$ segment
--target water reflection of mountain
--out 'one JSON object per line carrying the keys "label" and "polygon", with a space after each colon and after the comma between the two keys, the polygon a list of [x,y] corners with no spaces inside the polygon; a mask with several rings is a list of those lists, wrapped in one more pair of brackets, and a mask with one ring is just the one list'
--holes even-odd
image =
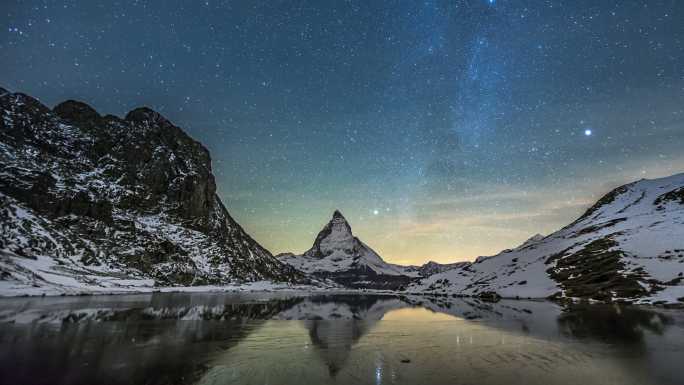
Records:
{"label": "water reflection of mountain", "polygon": [[470,321],[475,321],[496,328],[503,329],[509,332],[545,337],[558,335],[557,319],[563,309],[555,303],[544,301],[506,300],[494,303],[486,302],[473,298],[435,297],[410,296],[403,299],[415,306],[419,306],[433,311],[447,314]]}
{"label": "water reflection of mountain", "polygon": [[268,320],[301,320],[316,351],[332,376],[344,365],[354,344],[387,312],[408,305],[395,297],[349,295],[302,297],[275,296],[267,297],[190,294],[154,294],[137,296],[32,299],[6,301],[7,306],[0,312],[0,321],[6,325],[0,331],[0,377],[13,383],[76,383],[91,384],[104,377],[111,383],[181,384],[194,382],[207,370],[206,363],[212,353],[232,348]]}
{"label": "water reflection of mountain", "polygon": [[236,302],[213,296],[191,296],[150,295],[131,297],[123,301],[126,305],[111,303],[109,297],[57,300],[58,307],[51,301],[33,300],[11,303],[0,314],[0,322],[4,322],[0,330],[0,383],[27,384],[96,384],[105,382],[109,384],[179,384],[194,383],[207,370],[206,363],[211,353],[229,349],[259,328],[266,320],[299,302],[302,298],[290,298],[256,302]]}
{"label": "water reflection of mountain", "polygon": [[315,348],[317,353],[328,369],[330,376],[334,377],[345,364],[349,357],[353,345],[375,325],[387,312],[409,306],[406,302],[394,297],[377,296],[339,295],[337,296],[317,296],[298,303],[279,314],[276,318],[304,320],[303,324],[308,330],[311,341]]}
{"label": "water reflection of mountain", "polygon": [[[662,341],[667,341],[678,347],[684,346],[682,313],[638,307],[582,306],[563,307],[544,301],[505,301],[490,303],[468,298],[379,296],[375,295],[322,295],[302,297],[275,294],[271,297],[243,295],[156,294],[143,296],[5,300],[0,311],[0,383],[52,383],[93,384],[106,377],[108,383],[184,384],[189,383],[217,384],[234,382],[249,376],[272,376],[266,379],[273,383],[285,383],[300,376],[326,383],[348,379],[351,372],[368,365],[377,343],[389,349],[400,345],[384,339],[385,335],[404,339],[403,351],[392,358],[396,364],[373,362],[381,373],[394,373],[403,354],[409,354],[414,361],[420,361],[420,356],[411,352],[412,346],[431,343],[432,325],[425,325],[425,309],[462,319],[441,324],[440,336],[460,336],[462,341],[488,346],[497,335],[551,342],[550,350],[566,363],[574,357],[566,353],[564,346],[571,346],[581,360],[587,359],[576,341],[585,341],[609,347],[605,354],[627,354],[638,357],[642,366],[630,364],[618,370],[635,374],[652,369],[666,374],[678,372],[672,365],[672,352]],[[458,358],[462,364],[481,366],[497,360],[498,351],[506,361],[531,365],[552,365],[550,356],[527,362],[526,352],[506,347],[480,356],[477,350],[462,350],[469,355]],[[459,348],[442,347],[440,351],[424,350],[425,354],[454,354]],[[377,323],[385,317],[405,322]]]}
{"label": "water reflection of mountain", "polygon": [[278,297],[258,299],[206,294],[166,294],[124,296],[120,302],[113,301],[111,297],[94,297],[57,299],[56,303],[51,299],[37,298],[21,301],[15,299],[6,301],[7,307],[0,312],[0,322],[23,323],[37,322],[44,323],[64,323],[87,322],[165,320],[220,320],[243,319],[268,319],[302,301],[302,297]]}
{"label": "water reflection of mountain", "polygon": [[256,383],[300,384],[302,376],[307,378],[308,383],[326,383],[347,366],[354,347],[383,317],[389,311],[411,306],[397,297],[372,295],[318,295],[305,298],[272,317],[271,321],[265,324],[253,338],[223,354],[216,355],[210,364],[211,368],[198,383],[204,385],[234,383]]}
{"label": "water reflection of mountain", "polygon": [[[484,302],[471,298],[421,297],[407,297],[406,301],[435,311],[449,314],[485,325],[489,327],[545,340],[569,343],[573,346],[582,347],[584,342],[602,347],[606,355],[618,357],[628,357],[627,364],[620,360],[615,360],[615,365],[620,365],[620,370],[637,379],[645,373],[658,380],[651,383],[681,384],[678,359],[673,359],[684,344],[684,313],[679,310],[671,310],[649,307],[596,304],[575,304],[562,307],[554,303],[543,301],[521,301],[505,300],[495,303]],[[566,356],[561,359],[568,360],[572,357]],[[549,361],[554,357],[544,357]]]}
{"label": "water reflection of mountain", "polygon": [[503,300],[495,303],[481,301],[473,298],[423,297],[405,297],[404,300],[416,306],[421,306],[434,311],[453,315],[460,318],[481,322],[488,326],[503,329],[509,332],[522,333],[544,338],[565,337],[576,339],[592,339],[599,342],[615,343],[632,345],[642,343],[646,331],[660,336],[674,320],[667,310],[648,307],[596,304],[598,305],[579,304],[563,306],[547,301]]}
{"label": "water reflection of mountain", "polygon": [[645,333],[648,332],[662,336],[667,326],[674,322],[672,318],[663,312],[649,309],[630,306],[592,305],[576,305],[568,307],[558,316],[558,323],[561,333],[577,339],[593,339],[613,344],[628,345],[642,345],[645,340]]}

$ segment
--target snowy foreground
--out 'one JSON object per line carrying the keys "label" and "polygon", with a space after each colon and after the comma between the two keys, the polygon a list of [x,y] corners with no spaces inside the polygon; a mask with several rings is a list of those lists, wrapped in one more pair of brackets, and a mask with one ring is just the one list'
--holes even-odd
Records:
{"label": "snowy foreground", "polygon": [[[0,296],[8,297],[27,296],[87,295],[123,294],[161,292],[246,292],[289,291],[293,290],[302,291],[311,291],[326,290],[324,286],[299,285],[286,283],[275,283],[271,281],[262,281],[239,283],[223,285],[185,286],[155,286],[154,280],[129,278],[94,271],[83,271],[77,275],[60,269],[51,257],[39,257],[35,260],[23,258],[12,258],[17,263],[12,265],[12,269],[25,268],[32,272],[30,280],[0,280]],[[4,269],[8,269],[7,261],[4,256],[0,266]]]}

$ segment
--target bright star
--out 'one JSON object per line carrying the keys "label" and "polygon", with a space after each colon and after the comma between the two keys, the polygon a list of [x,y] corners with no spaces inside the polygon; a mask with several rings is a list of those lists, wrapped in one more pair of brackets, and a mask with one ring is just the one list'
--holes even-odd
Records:
{"label": "bright star", "polygon": [[377,215],[379,214],[379,210],[377,209],[375,209],[372,211],[373,215]]}
{"label": "bright star", "polygon": [[590,129],[585,129],[584,133],[586,137],[587,136],[591,136],[592,134],[592,130]]}

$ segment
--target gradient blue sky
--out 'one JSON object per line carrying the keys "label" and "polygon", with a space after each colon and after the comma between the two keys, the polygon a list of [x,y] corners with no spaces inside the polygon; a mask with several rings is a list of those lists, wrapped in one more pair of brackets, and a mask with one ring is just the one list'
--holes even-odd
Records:
{"label": "gradient blue sky", "polygon": [[617,185],[644,177],[658,177],[684,171],[684,1],[544,1],[484,0],[462,1],[23,1],[7,0],[0,3],[0,86],[34,95],[50,106],[68,98],[84,100],[101,112],[121,115],[142,104],[158,110],[210,149],[220,195],[234,217],[260,242],[274,252],[306,250],[336,208],[345,214],[357,235],[391,262],[410,263],[465,260],[514,246],[535,233],[548,233],[575,219],[598,197]]}

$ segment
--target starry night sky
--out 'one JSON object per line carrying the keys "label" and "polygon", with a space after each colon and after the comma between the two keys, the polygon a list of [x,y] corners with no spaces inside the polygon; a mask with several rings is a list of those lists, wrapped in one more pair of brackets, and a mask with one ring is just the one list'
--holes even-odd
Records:
{"label": "starry night sky", "polygon": [[390,262],[407,263],[466,260],[512,247],[536,233],[550,233],[575,219],[596,199],[617,185],[644,177],[653,178],[684,171],[684,1],[517,1],[513,0],[425,1],[27,1],[5,0],[0,3],[0,86],[32,95],[50,106],[68,98],[86,101],[100,112],[122,115],[136,106],[147,105],[163,114],[210,149],[220,195],[230,212],[256,239],[273,252],[304,251],[337,207],[345,214],[357,235]]}

